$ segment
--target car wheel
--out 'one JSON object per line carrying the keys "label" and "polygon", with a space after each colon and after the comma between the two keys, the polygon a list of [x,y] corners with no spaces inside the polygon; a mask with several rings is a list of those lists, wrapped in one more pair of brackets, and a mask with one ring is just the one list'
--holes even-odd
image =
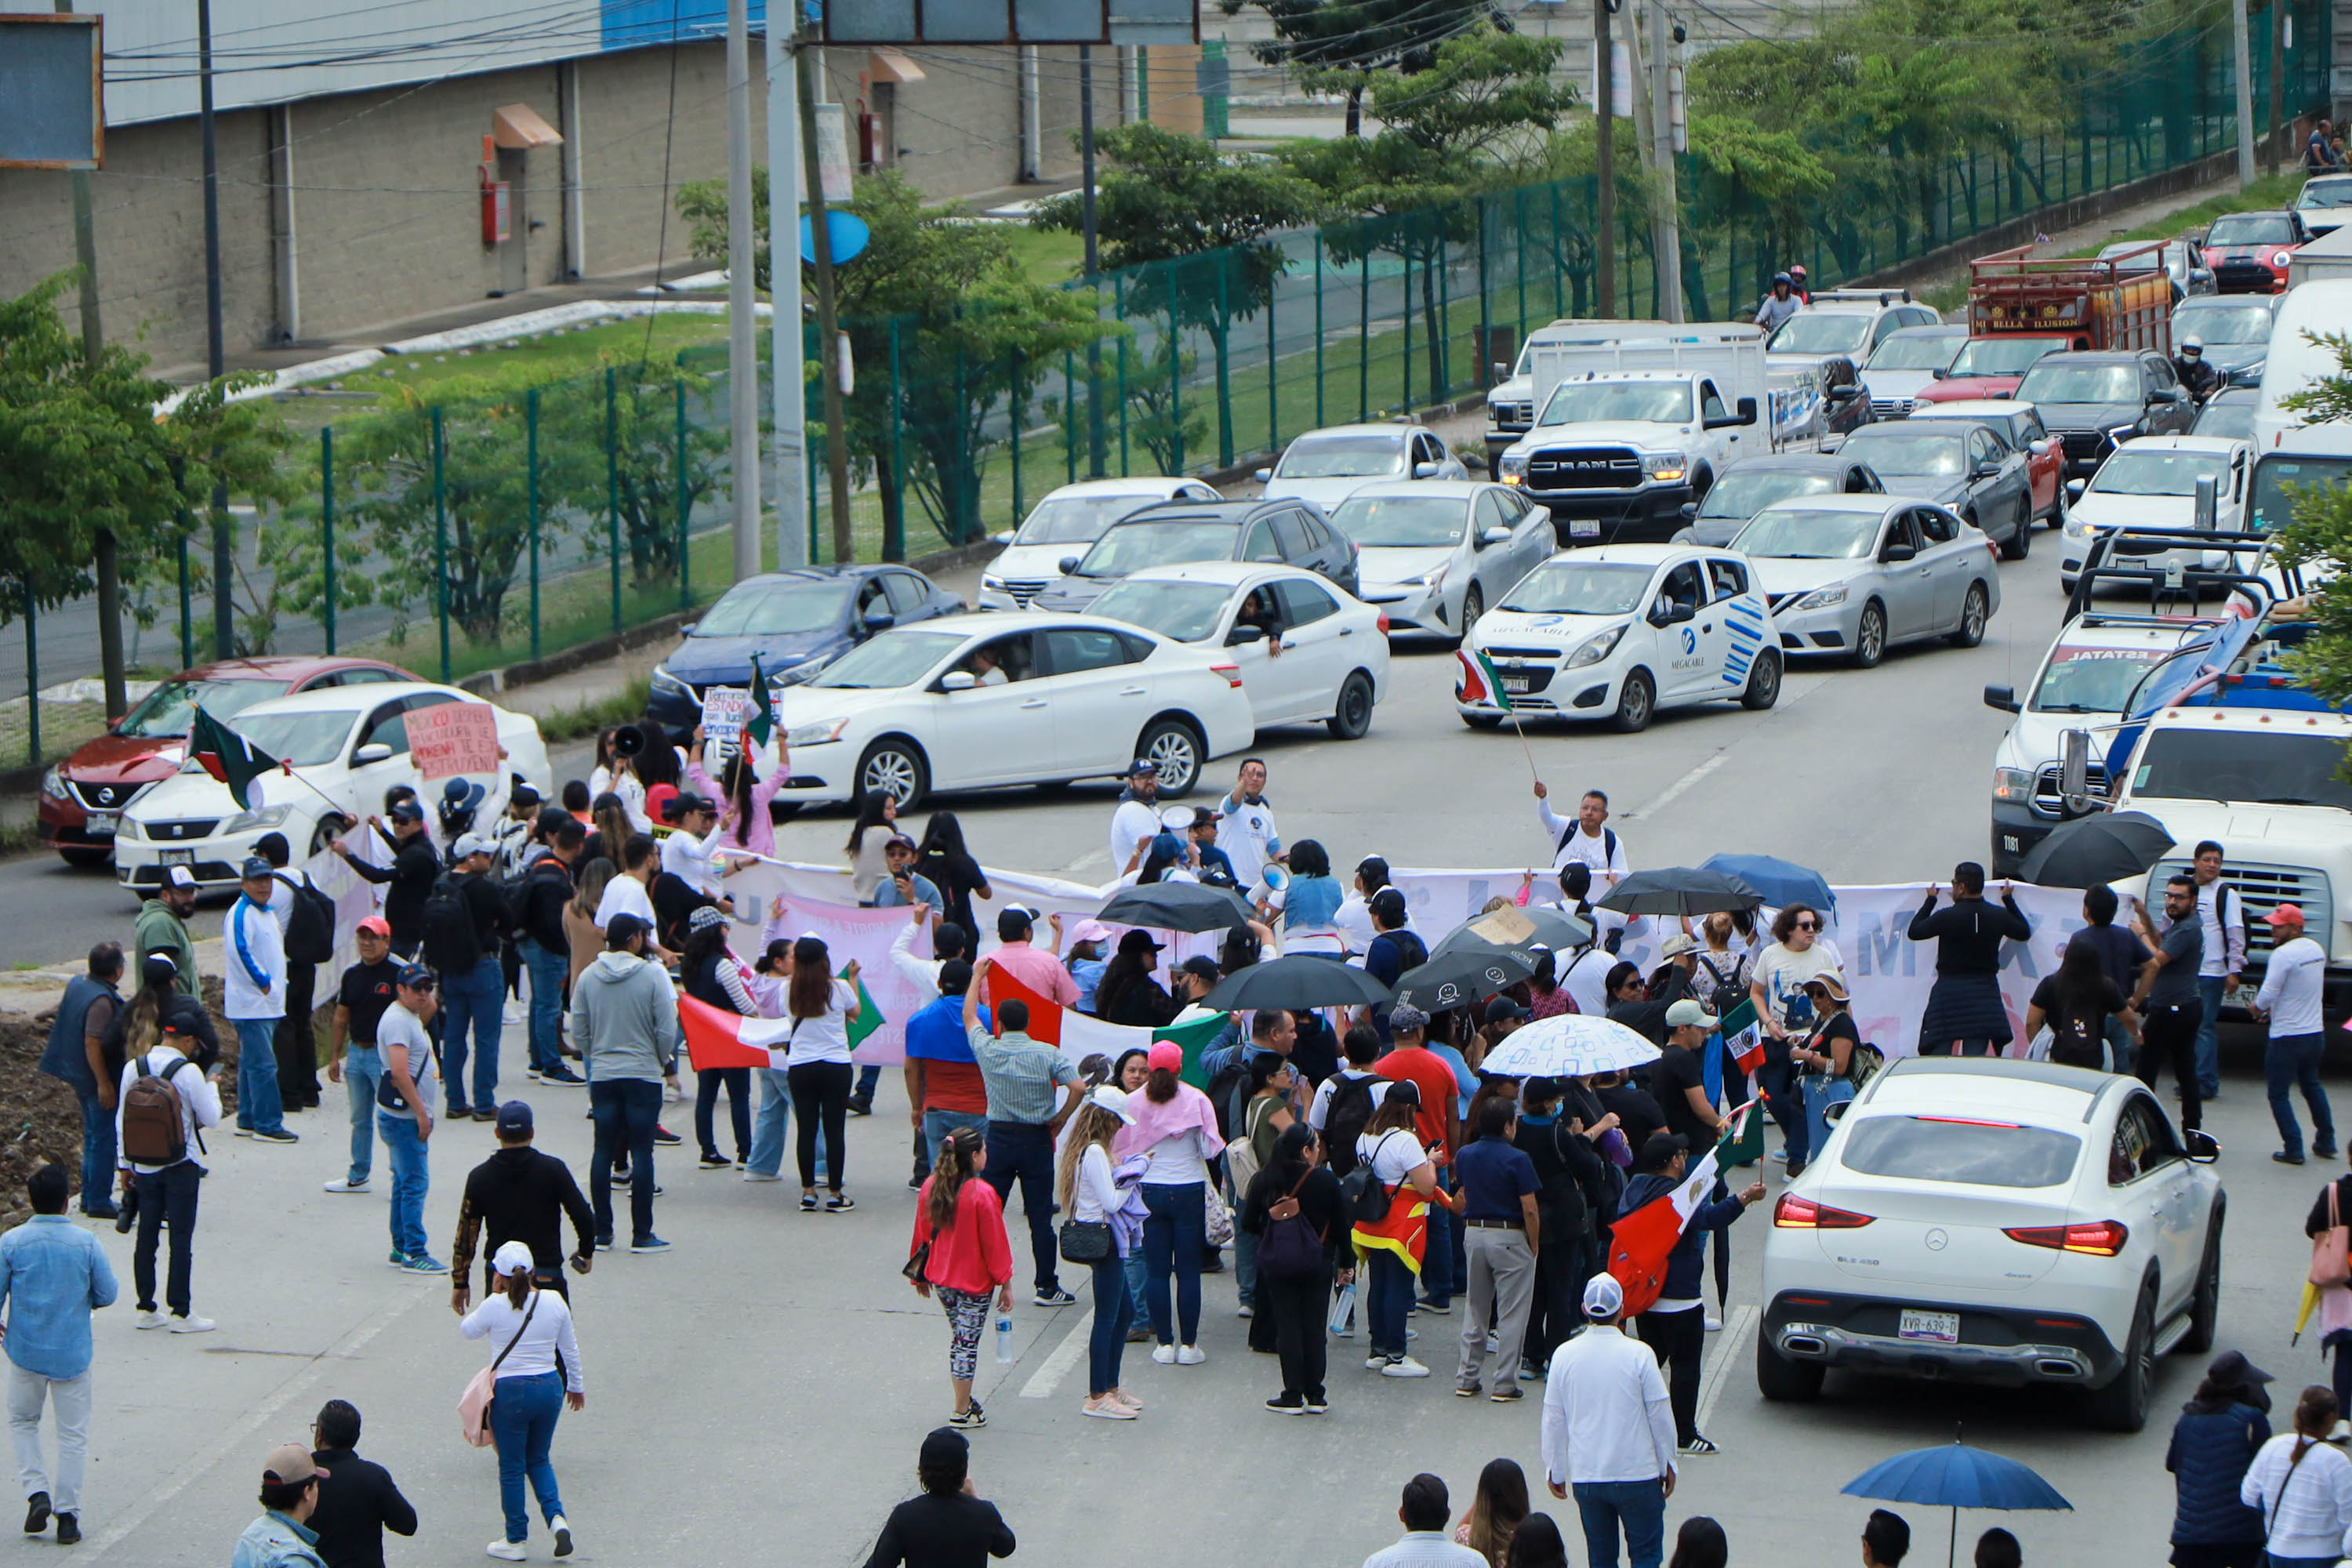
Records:
{"label": "car wheel", "polygon": [[1499,727],[1503,721],[1503,715],[1483,712],[1466,712],[1457,710],[1458,715],[1468,727],[1479,730],[1492,730]]}
{"label": "car wheel", "polygon": [[1484,610],[1483,594],[1478,584],[1474,582],[1466,588],[1460,610],[1459,629],[1465,637],[1472,630]]}
{"label": "car wheel", "polygon": [[2021,503],[2011,533],[2000,545],[2001,559],[2011,561],[2021,561],[2026,559],[2030,552],[2032,541],[2031,504],[2030,496]]}
{"label": "car wheel", "polygon": [[2110,1430],[2134,1434],[2145,1426],[2154,1372],[2153,1358],[2155,1289],[2152,1281],[2140,1295],[2125,1350],[2123,1367],[2108,1384],[2090,1394],[2092,1418],[2096,1425]]}
{"label": "car wheel", "polygon": [[919,749],[910,741],[898,737],[888,737],[871,744],[862,758],[856,774],[859,794],[879,789],[891,795],[902,811],[913,807],[929,792],[928,765]]}
{"label": "car wheel", "polygon": [[1989,617],[1989,597],[1982,583],[1971,583],[1965,598],[1958,627],[1948,637],[1952,646],[1965,648],[1975,647],[1982,642]]}
{"label": "car wheel", "polygon": [[1373,712],[1374,694],[1371,680],[1362,670],[1350,672],[1343,682],[1333,714],[1327,721],[1328,729],[1336,739],[1352,741],[1361,739],[1370,730]]}
{"label": "car wheel", "polygon": [[2200,1272],[2189,1311],[2189,1327],[2179,1348],[2196,1354],[2210,1352],[2217,1335],[2221,1262],[2221,1242],[2226,1205],[2217,1201],[2211,1214]]}
{"label": "car wheel", "polygon": [[1751,670],[1748,681],[1739,699],[1742,707],[1749,710],[1767,710],[1775,706],[1781,687],[1782,668],[1780,654],[1767,648],[1759,655]]}
{"label": "car wheel", "polygon": [[2070,596],[2075,592],[2078,584],[2078,578],[2062,575],[2059,580],[2063,593]]}
{"label": "car wheel", "polygon": [[1772,1346],[1769,1331],[1759,1331],[1757,1339],[1756,1374],[1759,1391],[1767,1401],[1789,1403],[1811,1402],[1818,1398],[1824,1383],[1825,1368],[1817,1363],[1801,1362],[1782,1356]]}
{"label": "car wheel", "polygon": [[1865,605],[1862,613],[1850,661],[1854,668],[1870,668],[1880,663],[1885,651],[1887,628],[1886,616],[1883,604],[1874,599]]}
{"label": "car wheel", "polygon": [[1205,752],[1204,742],[1193,729],[1181,720],[1163,719],[1150,724],[1139,739],[1134,754],[1158,763],[1159,795],[1170,798],[1181,797],[1196,784]]}
{"label": "car wheel", "polygon": [[1622,684],[1619,701],[1612,717],[1612,727],[1619,732],[1634,733],[1645,730],[1654,714],[1655,694],[1652,679],[1645,670],[1636,669],[1628,673]]}
{"label": "car wheel", "polygon": [[67,865],[80,869],[101,869],[108,867],[112,858],[112,850],[104,848],[60,847],[58,851],[60,858]]}

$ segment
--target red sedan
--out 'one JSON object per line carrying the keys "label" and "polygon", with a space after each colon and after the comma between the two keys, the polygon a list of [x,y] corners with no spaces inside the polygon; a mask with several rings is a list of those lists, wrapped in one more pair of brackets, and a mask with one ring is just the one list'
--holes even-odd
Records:
{"label": "red sedan", "polygon": [[415,681],[422,678],[381,660],[320,656],[268,656],[202,664],[164,680],[101,737],[85,743],[44,777],[37,811],[39,837],[70,864],[95,867],[110,863],[120,811],[144,788],[177,771],[197,704],[224,721],[254,702],[298,692],[365,683]]}
{"label": "red sedan", "polygon": [[2012,395],[2028,369],[2042,356],[2073,347],[2066,337],[2001,336],[1973,338],[1963,345],[1951,365],[1916,395],[1919,403],[1937,403],[2007,397]]}

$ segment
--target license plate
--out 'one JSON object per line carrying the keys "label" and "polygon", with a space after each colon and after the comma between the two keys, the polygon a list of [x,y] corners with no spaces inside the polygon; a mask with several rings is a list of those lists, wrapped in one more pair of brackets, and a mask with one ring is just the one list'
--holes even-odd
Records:
{"label": "license plate", "polygon": [[94,836],[114,836],[119,830],[119,812],[90,812],[86,815],[85,832]]}
{"label": "license plate", "polygon": [[1571,538],[1599,538],[1601,531],[1599,519],[1570,519],[1570,530]]}
{"label": "license plate", "polygon": [[1506,693],[1516,694],[1526,694],[1530,689],[1530,682],[1527,677],[1504,675],[1501,679],[1501,687]]}
{"label": "license plate", "polygon": [[1901,1311],[1897,1336],[1902,1340],[1947,1344],[1958,1343],[1959,1314],[1906,1309]]}
{"label": "license plate", "polygon": [[164,866],[181,865],[193,866],[194,850],[191,848],[166,849],[159,850],[159,862]]}

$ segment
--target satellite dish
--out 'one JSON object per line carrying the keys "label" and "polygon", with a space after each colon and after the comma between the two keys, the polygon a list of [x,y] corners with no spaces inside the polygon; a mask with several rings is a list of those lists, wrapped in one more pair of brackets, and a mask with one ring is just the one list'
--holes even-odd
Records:
{"label": "satellite dish", "polygon": [[[828,209],[826,214],[831,261],[836,265],[854,258],[866,248],[871,237],[870,226],[864,220],[849,213]],[[814,263],[814,233],[811,216],[803,214],[800,220],[800,252],[803,261]]]}

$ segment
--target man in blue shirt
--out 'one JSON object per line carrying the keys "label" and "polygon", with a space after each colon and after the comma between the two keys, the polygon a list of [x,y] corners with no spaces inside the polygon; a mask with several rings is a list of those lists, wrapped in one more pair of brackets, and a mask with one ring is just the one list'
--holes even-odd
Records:
{"label": "man in blue shirt", "polygon": [[[1512,1403],[1523,1397],[1517,1382],[1523,1342],[1531,1307],[1540,1230],[1537,1199],[1541,1184],[1531,1156],[1516,1147],[1517,1112],[1510,1099],[1497,1096],[1482,1105],[1476,1138],[1456,1154],[1453,1170],[1464,1202],[1461,1225],[1465,1242],[1468,1296],[1456,1392],[1460,1397],[1475,1397],[1486,1387],[1493,1402]],[[1498,1344],[1490,1357],[1486,1348],[1490,1310]],[[1491,1364],[1491,1379],[1482,1379],[1482,1368]]]}
{"label": "man in blue shirt", "polygon": [[[7,1305],[5,1343],[10,1367],[8,1410],[20,1478],[27,1489],[28,1506],[24,1532],[41,1533],[54,1510],[59,1544],[73,1544],[81,1539],[79,1519],[90,1405],[91,1312],[116,1299],[117,1282],[94,1237],[65,1217],[71,1180],[63,1166],[44,1164],[26,1183],[35,1216],[0,1238],[0,1296]],[[58,1431],[58,1465],[54,1492],[44,1464],[38,1426],[45,1399],[54,1412]]]}

